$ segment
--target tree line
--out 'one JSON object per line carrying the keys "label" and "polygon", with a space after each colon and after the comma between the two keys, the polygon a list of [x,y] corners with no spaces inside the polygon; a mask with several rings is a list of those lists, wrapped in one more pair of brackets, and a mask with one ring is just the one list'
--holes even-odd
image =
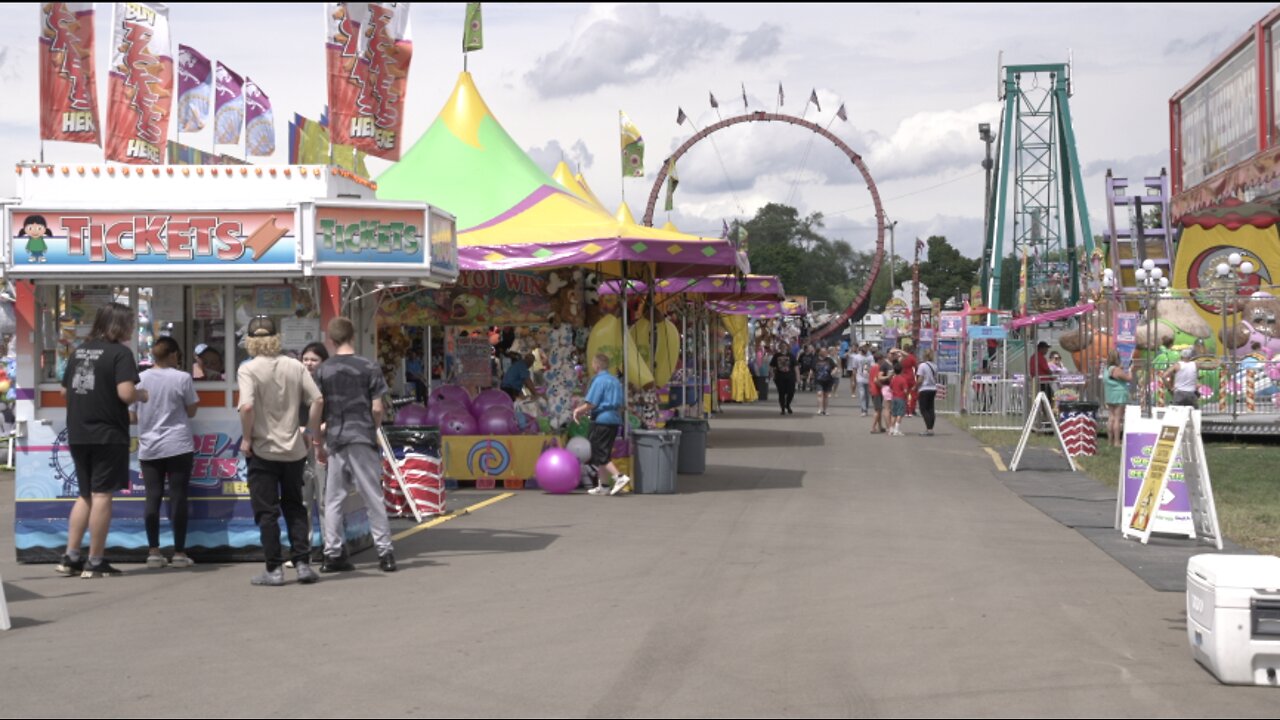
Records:
{"label": "tree line", "polygon": [[[833,308],[845,308],[864,287],[875,263],[875,252],[855,250],[846,240],[828,238],[824,233],[823,215],[819,212],[802,217],[797,209],[782,204],[770,203],[759,209],[752,219],[734,226],[745,228],[753,273],[778,275],[788,295],[803,295],[812,300],[825,300]],[[930,297],[957,300],[977,282],[980,260],[965,257],[943,236],[931,236],[926,242],[927,251],[921,256],[920,279],[929,289]],[[889,256],[887,251],[871,293],[870,312],[880,312],[892,295],[889,279]],[[911,279],[911,268],[907,259],[913,255],[912,238],[905,240],[893,273],[898,284]]]}

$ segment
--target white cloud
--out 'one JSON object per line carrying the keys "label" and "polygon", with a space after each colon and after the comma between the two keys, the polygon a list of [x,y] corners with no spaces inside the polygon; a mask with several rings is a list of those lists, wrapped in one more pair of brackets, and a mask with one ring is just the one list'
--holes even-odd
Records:
{"label": "white cloud", "polygon": [[544,147],[534,147],[526,150],[526,154],[541,168],[549,174],[553,173],[558,163],[564,160],[575,172],[581,169],[589,169],[593,165],[595,157],[583,140],[579,139],[570,148],[564,148],[558,140],[551,139]]}
{"label": "white cloud", "polygon": [[742,37],[735,58],[738,62],[748,62],[771,57],[781,49],[781,39],[783,31],[780,26],[770,23],[763,23],[755,30]]}
{"label": "white cloud", "polygon": [[724,45],[730,33],[726,27],[700,16],[685,17],[663,14],[656,4],[594,5],[574,26],[569,40],[559,48],[539,57],[524,78],[543,99],[587,94],[605,85],[625,85],[641,79],[668,76],[684,70]]}

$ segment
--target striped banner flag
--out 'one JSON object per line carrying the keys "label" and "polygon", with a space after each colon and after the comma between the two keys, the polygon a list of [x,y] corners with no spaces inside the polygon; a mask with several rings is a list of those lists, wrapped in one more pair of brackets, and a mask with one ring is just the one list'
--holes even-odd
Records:
{"label": "striped banner flag", "polygon": [[92,3],[43,3],[41,11],[41,35],[39,45],[39,62],[41,139],[101,145],[101,139],[96,98],[96,85],[94,57],[94,13]]}
{"label": "striped banner flag", "polygon": [[115,4],[113,24],[113,57],[110,70],[105,156],[108,161],[136,164],[162,164],[166,158],[169,119],[174,93],[174,72],[167,5],[156,3],[129,2]]}

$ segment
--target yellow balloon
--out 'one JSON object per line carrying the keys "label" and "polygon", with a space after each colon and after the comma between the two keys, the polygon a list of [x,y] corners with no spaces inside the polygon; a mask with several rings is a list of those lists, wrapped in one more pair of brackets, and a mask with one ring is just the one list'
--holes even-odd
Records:
{"label": "yellow balloon", "polygon": [[[593,327],[588,338],[588,362],[598,354],[603,353],[610,358],[610,371],[615,372],[621,366],[622,354],[622,324],[618,317],[611,315],[605,315]],[[627,379],[630,384],[637,387],[644,387],[653,383],[654,377],[640,356],[636,343],[628,341],[626,345],[627,351]]]}
{"label": "yellow balloon", "polygon": [[[669,383],[679,361],[680,345],[680,332],[670,320],[664,318],[657,326],[654,336],[657,351],[653,366],[654,380],[658,386],[665,386]],[[646,364],[650,362],[649,350],[650,344],[650,324],[647,318],[642,318],[631,328],[631,333],[639,352]]]}

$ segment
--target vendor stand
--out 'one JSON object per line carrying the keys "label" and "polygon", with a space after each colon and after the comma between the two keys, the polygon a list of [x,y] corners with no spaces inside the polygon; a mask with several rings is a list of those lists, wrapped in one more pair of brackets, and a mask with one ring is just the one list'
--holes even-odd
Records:
{"label": "vendor stand", "polygon": [[[389,284],[437,286],[452,282],[457,272],[454,218],[423,203],[375,201],[372,184],[337,169],[315,167],[77,166],[19,166],[17,202],[4,208],[2,257],[5,273],[16,284],[18,375],[15,539],[18,561],[56,561],[65,545],[68,514],[78,489],[66,442],[65,405],[59,383],[68,354],[86,335],[98,306],[114,301],[130,305],[138,314],[138,333],[130,344],[141,365],[147,365],[154,337],[174,336],[197,374],[196,456],[190,491],[189,552],[198,560],[260,560],[259,533],[249,503],[240,436],[235,368],[248,357],[239,340],[252,316],[275,317],[286,352],[299,353],[307,343],[322,339],[326,322],[341,313],[357,324],[357,350],[370,357],[376,352],[373,319],[378,289]],[[141,483],[135,457],[131,462],[130,483],[115,503],[108,552],[112,560],[140,559],[146,552]],[[48,229],[44,257],[32,257],[17,233],[33,214],[42,217]],[[348,508],[348,539],[368,537],[367,517],[361,505]]]}
{"label": "vendor stand", "polygon": [[[480,95],[469,73],[463,72],[436,120],[400,161],[379,178],[379,197],[400,200],[423,200],[449,208],[458,218],[459,261],[463,274],[459,285],[494,285],[495,293],[469,293],[472,299],[436,298],[429,303],[438,310],[446,301],[451,315],[439,331],[456,341],[459,330],[477,328],[479,318],[463,319],[472,312],[491,312],[497,289],[520,277],[537,277],[519,283],[544,282],[554,305],[545,326],[549,349],[545,383],[548,426],[532,437],[444,433],[447,478],[488,484],[501,480],[510,487],[529,479],[543,444],[557,442],[568,427],[575,396],[583,392],[575,365],[589,365],[585,357],[598,348],[613,358],[613,369],[624,368],[629,385],[644,386],[637,348],[626,331],[628,304],[620,303],[621,321],[587,317],[587,298],[606,279],[647,279],[664,276],[697,276],[732,270],[740,261],[729,242],[636,225],[627,213],[609,214],[579,183],[567,188],[543,172],[508,135]],[[385,326],[414,327],[421,319],[397,317],[392,310],[381,319]],[[628,408],[634,397],[628,388]],[[626,442],[614,446],[625,452]]]}

